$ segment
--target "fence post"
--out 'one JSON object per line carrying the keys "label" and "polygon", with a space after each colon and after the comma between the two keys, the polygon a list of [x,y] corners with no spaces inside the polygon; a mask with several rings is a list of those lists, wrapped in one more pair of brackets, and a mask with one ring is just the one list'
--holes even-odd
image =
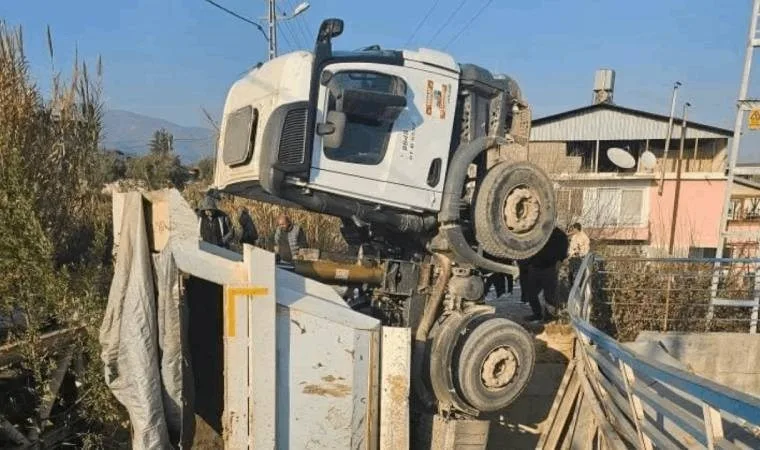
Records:
{"label": "fence post", "polygon": [[757,334],[758,324],[758,317],[760,310],[760,263],[755,262],[754,279],[754,287],[753,291],[754,301],[755,302],[751,312],[750,327],[750,334]]}
{"label": "fence post", "polygon": [[642,404],[638,396],[635,395],[633,391],[633,386],[635,382],[635,376],[630,366],[619,360],[620,369],[622,373],[626,391],[630,406],[634,423],[639,439],[640,448],[647,450],[653,450],[653,445],[649,437],[644,434],[643,429],[644,420],[646,420]]}
{"label": "fence post", "polygon": [[708,450],[714,450],[716,447],[716,442],[724,438],[724,435],[720,411],[716,410],[706,403],[703,402],[702,404],[705,427],[705,431],[707,439],[707,446]]}
{"label": "fence post", "polygon": [[718,295],[718,288],[720,281],[720,277],[722,273],[723,269],[720,260],[716,260],[716,261],[713,267],[713,273],[711,281],[710,294],[710,301],[706,318],[706,324],[705,331],[709,331],[712,326],[712,322],[714,318],[714,309],[715,307],[714,302]]}
{"label": "fence post", "polygon": [[663,331],[667,333],[668,327],[669,303],[670,298],[671,284],[674,276],[670,275],[667,281],[665,303],[665,307],[663,323]]}

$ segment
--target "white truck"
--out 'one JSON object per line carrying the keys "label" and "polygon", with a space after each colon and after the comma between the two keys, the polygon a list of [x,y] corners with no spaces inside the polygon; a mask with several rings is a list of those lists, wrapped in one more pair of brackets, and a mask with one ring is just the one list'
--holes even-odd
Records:
{"label": "white truck", "polygon": [[490,273],[516,273],[514,261],[530,257],[543,247],[556,223],[552,183],[540,169],[514,156],[525,153],[530,131],[530,110],[514,81],[471,64],[458,64],[451,56],[434,50],[385,50],[375,46],[352,52],[333,51],[331,40],[343,33],[343,21],[329,18],[321,24],[313,53],[299,50],[258,66],[231,87],[225,105],[215,170],[215,189],[228,194],[340,216],[346,242],[362,249],[362,256],[354,265],[323,261],[296,262],[296,271],[331,283],[365,284],[373,315],[385,325],[409,327],[414,337],[412,367],[414,407],[419,410],[474,417],[504,408],[523,390],[533,370],[534,356],[531,336],[517,324],[494,315],[492,308],[484,304],[484,276]]}

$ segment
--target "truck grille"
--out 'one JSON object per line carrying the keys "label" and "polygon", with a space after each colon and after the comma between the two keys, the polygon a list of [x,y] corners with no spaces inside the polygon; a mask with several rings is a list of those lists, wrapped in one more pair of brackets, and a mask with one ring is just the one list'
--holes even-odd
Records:
{"label": "truck grille", "polygon": [[285,118],[279,144],[278,155],[278,163],[285,165],[295,165],[304,163],[305,147],[306,129],[307,107],[289,110]]}

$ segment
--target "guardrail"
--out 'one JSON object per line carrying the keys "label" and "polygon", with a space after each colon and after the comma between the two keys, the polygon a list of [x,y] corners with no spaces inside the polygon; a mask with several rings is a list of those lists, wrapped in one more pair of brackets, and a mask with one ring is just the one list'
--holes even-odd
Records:
{"label": "guardrail", "polygon": [[[571,289],[568,306],[572,324],[578,335],[578,354],[574,369],[579,370],[584,401],[589,401],[606,448],[627,448],[631,446],[645,449],[664,448],[757,448],[760,443],[760,399],[727,387],[680,369],[676,365],[641,357],[597,328],[590,322],[594,302],[592,284],[594,273],[599,273],[595,267],[600,260],[589,254],[583,261]],[[689,265],[701,261],[713,265],[717,260],[680,260]],[[748,260],[743,262],[757,265],[758,260]],[[743,261],[729,260],[725,263],[739,264]],[[679,260],[666,260],[671,264]]]}

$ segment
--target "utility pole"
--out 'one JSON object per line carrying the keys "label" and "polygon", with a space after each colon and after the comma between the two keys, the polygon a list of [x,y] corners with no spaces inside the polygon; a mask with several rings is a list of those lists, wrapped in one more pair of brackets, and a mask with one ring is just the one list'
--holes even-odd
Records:
{"label": "utility pole", "polygon": [[686,137],[687,125],[687,108],[691,106],[687,101],[683,106],[683,110],[680,141],[679,154],[677,162],[677,169],[672,218],[671,223],[669,246],[668,252],[669,256],[673,255],[675,236],[678,214],[678,210],[680,199],[681,178],[682,170],[682,163]]}
{"label": "utility pole", "polygon": [[271,60],[277,57],[278,48],[277,43],[277,21],[285,21],[293,19],[300,15],[310,8],[310,4],[307,2],[303,2],[297,5],[293,11],[289,14],[284,13],[279,16],[277,15],[276,0],[267,0],[268,8],[267,22],[268,26],[268,34],[267,38],[268,42],[268,59]]}
{"label": "utility pole", "polygon": [[[708,328],[714,316],[714,306],[734,306],[738,302],[718,297],[718,287],[723,270],[720,261],[724,256],[724,250],[730,239],[758,239],[757,233],[752,233],[748,236],[738,231],[730,231],[728,225],[731,200],[731,193],[735,178],[735,171],[740,145],[745,116],[749,112],[760,109],[760,101],[749,97],[748,93],[754,52],[755,48],[760,47],[760,39],[758,35],[758,20],[760,16],[760,0],[753,0],[742,75],[737,104],[737,112],[735,120],[733,138],[728,156],[727,175],[716,256],[717,260],[715,264],[711,290],[711,302],[707,316]],[[751,322],[751,332],[757,332],[758,317],[760,316],[760,300],[756,300],[752,305]]]}
{"label": "utility pole", "polygon": [[678,88],[682,85],[678,80],[674,84],[672,96],[670,113],[665,144],[664,152],[661,165],[662,165],[661,171],[660,184],[658,190],[658,195],[662,196],[663,193],[665,176],[667,159],[668,153],[672,135],[674,123],[674,115]]}
{"label": "utility pole", "polygon": [[269,60],[276,58],[277,54],[277,27],[276,0],[268,0],[268,54]]}

